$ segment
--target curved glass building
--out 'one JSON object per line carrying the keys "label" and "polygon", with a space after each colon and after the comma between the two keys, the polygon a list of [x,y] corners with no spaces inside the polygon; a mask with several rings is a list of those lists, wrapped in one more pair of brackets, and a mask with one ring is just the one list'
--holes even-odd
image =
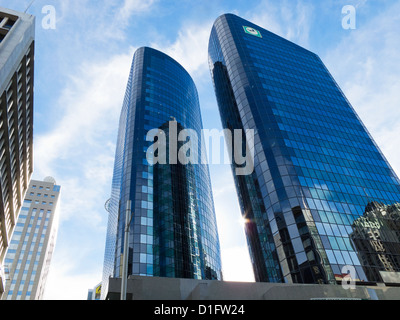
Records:
{"label": "curved glass building", "polygon": [[363,271],[364,262],[351,240],[352,224],[362,216],[369,202],[373,200],[387,205],[400,201],[400,181],[331,75],[317,55],[252,23],[232,14],[226,14],[219,17],[213,26],[209,43],[209,62],[223,126],[227,129],[254,130],[254,172],[246,176],[234,176],[243,216],[247,219],[246,233],[256,281],[298,283],[337,283],[349,265],[355,270],[353,281],[375,281]]}
{"label": "curved glass building", "polygon": [[[128,274],[133,275],[202,279],[222,279],[219,240],[208,168],[206,164],[182,164],[168,160],[166,164],[159,163],[154,165],[147,160],[148,151],[155,141],[148,141],[148,133],[155,129],[163,131],[167,138],[188,128],[201,137],[202,121],[197,91],[193,81],[185,69],[170,57],[161,52],[144,46],[137,50],[134,56],[120,119],[111,197],[107,205],[109,216],[104,267],[102,293],[107,294],[108,277],[121,277],[125,226],[125,217],[128,203],[131,203],[132,219],[129,231],[129,253]],[[201,152],[201,144],[195,152]]]}

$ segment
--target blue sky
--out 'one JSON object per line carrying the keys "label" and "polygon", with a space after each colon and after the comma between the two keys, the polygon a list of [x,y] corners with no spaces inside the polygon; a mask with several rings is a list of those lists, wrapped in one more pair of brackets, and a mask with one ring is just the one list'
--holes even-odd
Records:
{"label": "blue sky", "polygon": [[[27,12],[36,15],[35,121],[34,126],[35,180],[52,175],[62,187],[59,234],[45,294],[45,299],[86,299],[87,291],[101,281],[107,219],[104,203],[109,198],[119,116],[134,50],[142,46],[150,46],[165,52],[182,64],[193,77],[199,92],[204,127],[222,129],[207,62],[207,46],[212,24],[219,15],[230,11],[319,54],[396,171],[400,171],[400,77],[400,2],[392,0],[247,0],[179,0],[37,0]],[[210,167],[222,252],[224,280],[252,282],[253,278],[240,218],[240,213],[230,167],[223,165],[214,165]],[[357,23],[355,31],[342,29],[342,8],[345,4],[356,7]],[[56,29],[44,29],[42,7],[52,4],[56,11]],[[25,10],[31,0],[0,0],[0,6],[20,11]]]}

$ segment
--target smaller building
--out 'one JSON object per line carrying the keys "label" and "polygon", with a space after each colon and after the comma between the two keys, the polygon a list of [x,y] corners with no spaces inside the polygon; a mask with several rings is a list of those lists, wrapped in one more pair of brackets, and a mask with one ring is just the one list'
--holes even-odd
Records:
{"label": "smaller building", "polygon": [[57,236],[58,223],[57,204],[59,199],[61,187],[57,185],[53,178],[49,177],[42,181],[31,180],[15,229],[5,260],[4,267],[9,272],[5,286],[4,294],[1,300],[39,300],[43,299],[46,282]]}
{"label": "smaller building", "polygon": [[88,296],[87,300],[101,300],[101,293],[102,283],[100,282],[97,286],[92,289],[89,289],[88,292]]}
{"label": "smaller building", "polygon": [[379,283],[384,283],[388,285],[400,284],[400,204],[386,205],[376,202],[371,202],[368,205],[363,216],[354,221],[352,226],[353,232],[350,236],[357,253],[367,281]]}

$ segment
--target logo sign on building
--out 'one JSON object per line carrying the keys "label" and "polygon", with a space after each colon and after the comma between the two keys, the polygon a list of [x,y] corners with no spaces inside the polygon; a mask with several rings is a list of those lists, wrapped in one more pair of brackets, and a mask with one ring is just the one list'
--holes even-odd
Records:
{"label": "logo sign on building", "polygon": [[251,27],[243,26],[244,30],[246,33],[257,37],[262,38],[262,36],[260,32],[260,31],[257,30]]}

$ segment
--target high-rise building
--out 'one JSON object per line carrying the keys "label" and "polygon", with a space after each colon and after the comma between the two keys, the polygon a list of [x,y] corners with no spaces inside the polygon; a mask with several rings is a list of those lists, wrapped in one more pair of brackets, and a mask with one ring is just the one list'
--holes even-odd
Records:
{"label": "high-rise building", "polygon": [[[148,47],[144,47],[137,50],[134,57],[120,119],[111,197],[106,206],[109,216],[102,286],[102,296],[107,295],[108,277],[121,277],[124,248],[125,214],[132,214],[129,232],[129,245],[128,274],[133,275],[204,279],[221,279],[220,247],[208,168],[205,164],[181,164],[168,157],[165,164],[154,164],[148,161],[150,148],[156,140],[148,139],[148,132],[155,130],[161,130],[169,140],[184,129],[190,129],[200,137],[202,133],[202,121],[197,91],[193,81],[185,69],[174,60],[163,53]],[[169,156],[176,157],[173,153],[168,152]],[[156,150],[151,157],[156,157]]]}
{"label": "high-rise building", "polygon": [[6,256],[4,265],[8,270],[8,278],[2,300],[39,300],[43,299],[46,282],[57,236],[58,224],[58,219],[57,206],[59,199],[61,186],[57,185],[53,178],[48,177],[42,181],[31,181]]}
{"label": "high-rise building", "polygon": [[[34,59],[34,26],[35,18],[30,15],[17,12],[0,7],[0,270],[1,270],[6,251],[16,223],[33,170],[33,103]],[[1,297],[4,281],[0,271],[0,295]]]}
{"label": "high-rise building", "polygon": [[249,147],[254,146],[254,173],[245,176],[234,175],[242,212],[247,222],[245,229],[256,281],[298,283],[336,283],[335,275],[341,275],[346,266],[352,266],[356,272],[355,278],[361,281],[369,281],[350,239],[353,223],[362,215],[371,198],[379,202],[389,204],[400,201],[400,181],[318,55],[233,14],[224,14],[217,19],[212,29],[209,45],[209,62],[223,127],[229,129],[254,130],[254,141],[248,141]]}

